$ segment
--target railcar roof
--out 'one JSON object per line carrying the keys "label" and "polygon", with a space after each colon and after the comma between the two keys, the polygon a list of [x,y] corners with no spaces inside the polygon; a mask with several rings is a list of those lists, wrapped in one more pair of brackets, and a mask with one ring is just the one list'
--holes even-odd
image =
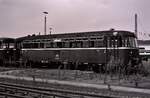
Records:
{"label": "railcar roof", "polygon": [[113,35],[113,32],[119,32],[117,33],[121,36],[135,36],[135,34],[133,32],[120,30],[111,30],[107,31],[94,31],[82,32],[70,33],[58,34],[44,35],[36,35],[28,36],[30,35],[23,37],[18,38],[15,40],[20,41],[25,40],[40,39],[44,39],[59,38],[64,38],[77,37],[81,37],[96,36],[101,36],[105,35],[103,36],[107,35],[111,35],[109,36]]}
{"label": "railcar roof", "polygon": [[12,41],[12,43],[16,40],[13,38],[2,37],[1,39],[0,37],[0,41],[6,43],[11,43]]}

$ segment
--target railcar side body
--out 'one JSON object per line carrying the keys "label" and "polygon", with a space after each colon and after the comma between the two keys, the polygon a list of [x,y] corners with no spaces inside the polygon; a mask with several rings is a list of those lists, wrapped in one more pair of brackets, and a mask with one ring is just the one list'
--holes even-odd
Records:
{"label": "railcar side body", "polygon": [[58,68],[60,64],[61,65],[67,65],[68,68],[72,68],[73,69],[77,67],[80,69],[85,69],[90,68],[88,69],[94,68],[94,66],[99,69],[105,69],[106,64],[107,65],[115,66],[117,65],[122,66],[126,66],[134,63],[135,65],[138,61],[138,56],[139,58],[138,52],[139,54],[136,39],[136,35],[135,37],[134,33],[127,31],[112,30],[108,31],[96,31],[86,32],[62,34],[44,35],[28,36],[16,39],[16,47],[21,50],[21,58],[27,65],[38,66],[46,65],[49,67]]}

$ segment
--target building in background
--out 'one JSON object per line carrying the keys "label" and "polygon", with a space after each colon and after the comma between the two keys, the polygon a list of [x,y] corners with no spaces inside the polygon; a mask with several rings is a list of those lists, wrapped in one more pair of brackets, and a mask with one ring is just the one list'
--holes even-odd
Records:
{"label": "building in background", "polygon": [[150,40],[138,40],[139,49],[140,55],[144,60],[148,60],[150,57]]}

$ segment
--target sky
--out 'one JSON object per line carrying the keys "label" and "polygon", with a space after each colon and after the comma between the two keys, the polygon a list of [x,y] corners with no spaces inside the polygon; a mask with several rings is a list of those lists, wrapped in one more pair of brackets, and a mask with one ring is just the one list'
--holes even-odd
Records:
{"label": "sky", "polygon": [[0,37],[11,37],[15,38],[34,34],[44,34],[44,18],[45,14],[42,12],[48,12],[47,19],[47,34],[49,34],[50,29],[48,28],[52,28],[52,32],[53,34],[62,33],[81,32],[88,31],[109,30],[113,28],[117,30],[125,30],[134,31],[134,16],[136,12],[138,16],[138,32],[142,32],[144,33],[139,33],[139,37],[145,39],[143,38],[148,38],[150,33],[150,13],[149,9],[150,5],[150,0],[0,0]]}

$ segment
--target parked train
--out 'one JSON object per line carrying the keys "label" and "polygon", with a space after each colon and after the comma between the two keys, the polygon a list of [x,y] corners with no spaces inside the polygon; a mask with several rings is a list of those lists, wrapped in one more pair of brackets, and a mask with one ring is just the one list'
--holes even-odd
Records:
{"label": "parked train", "polygon": [[133,32],[117,30],[110,30],[106,31],[95,31],[87,32],[67,33],[63,34],[41,35],[35,35],[22,37],[15,39],[14,44],[14,58],[26,66],[39,67],[43,67],[56,68],[63,67],[71,69],[89,70],[93,70],[97,72],[106,70],[107,68],[111,66],[112,68],[117,66],[121,66],[124,68],[130,67],[136,65],[138,65],[139,59],[139,54],[136,37],[134,33]]}
{"label": "parked train", "polygon": [[9,63],[11,63],[11,61],[15,61],[14,54],[14,49],[13,51],[14,47],[15,39],[11,38],[0,38],[0,64],[2,67],[5,63],[5,65]]}

